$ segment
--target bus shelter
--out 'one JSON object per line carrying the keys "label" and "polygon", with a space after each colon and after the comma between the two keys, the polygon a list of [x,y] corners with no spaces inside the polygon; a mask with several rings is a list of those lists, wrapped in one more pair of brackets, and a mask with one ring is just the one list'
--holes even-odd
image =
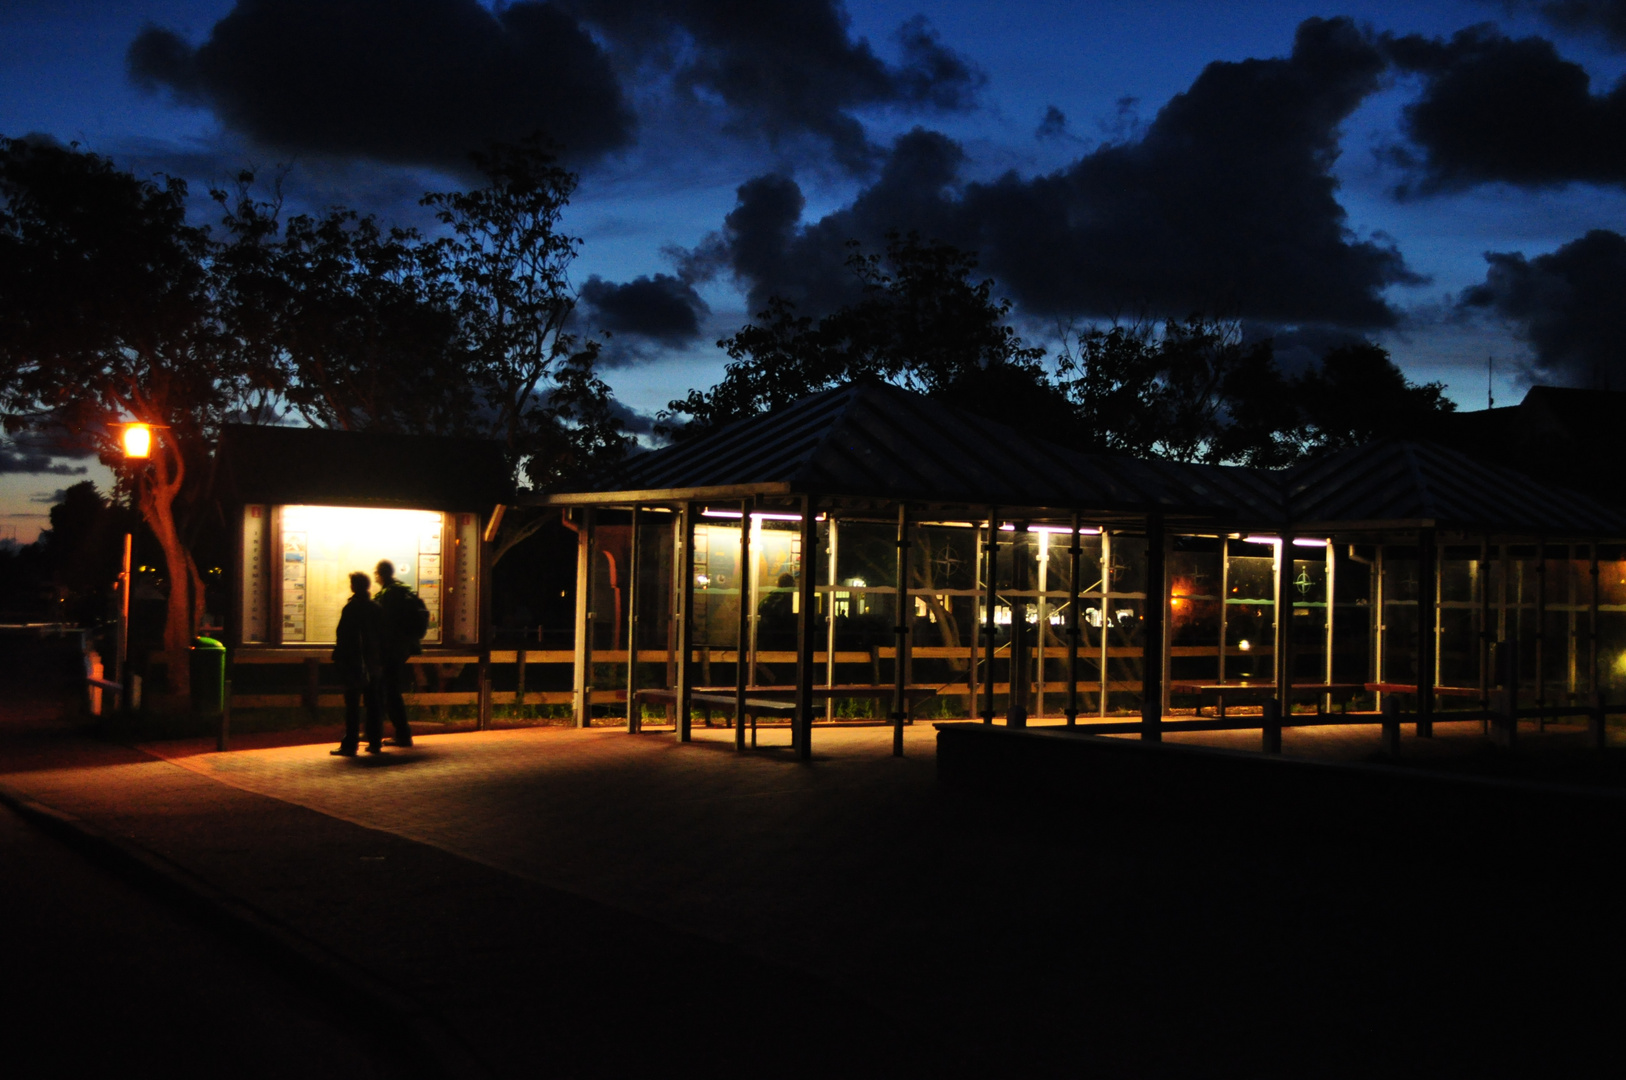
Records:
{"label": "bus shelter", "polygon": [[808,756],[814,722],[890,720],[901,753],[903,724],[916,714],[1069,725],[1156,738],[1171,728],[1261,726],[1266,750],[1303,714],[1358,719],[1401,706],[1425,733],[1438,708],[1489,715],[1499,689],[1528,714],[1597,706],[1626,662],[1626,521],[1619,512],[1434,446],[1382,442],[1285,472],[1084,455],[883,383],[856,383],[637,458],[593,490],[546,493],[533,501],[562,509],[579,534],[574,706],[578,724],[591,723],[595,708],[624,714],[631,731],[664,712],[680,740],[689,738],[695,712],[730,715],[738,748],[747,745],[747,715],[790,717],[796,753]]}

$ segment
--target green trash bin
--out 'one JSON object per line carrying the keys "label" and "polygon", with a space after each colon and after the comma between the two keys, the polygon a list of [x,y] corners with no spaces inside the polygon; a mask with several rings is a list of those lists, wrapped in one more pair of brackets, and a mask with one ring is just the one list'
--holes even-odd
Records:
{"label": "green trash bin", "polygon": [[194,714],[205,716],[220,716],[224,710],[226,648],[220,641],[206,637],[197,637],[190,651],[191,704]]}

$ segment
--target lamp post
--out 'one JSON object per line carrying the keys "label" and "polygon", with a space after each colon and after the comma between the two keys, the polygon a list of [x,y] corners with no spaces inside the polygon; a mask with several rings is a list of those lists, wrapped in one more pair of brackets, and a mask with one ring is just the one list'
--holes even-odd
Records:
{"label": "lamp post", "polygon": [[[117,627],[114,680],[120,686],[121,708],[125,711],[131,711],[133,683],[127,676],[128,647],[133,537],[133,533],[127,532],[124,537],[121,570],[119,578],[119,613]],[[151,425],[140,423],[124,423],[120,441],[126,462],[141,461],[150,457],[153,437]]]}

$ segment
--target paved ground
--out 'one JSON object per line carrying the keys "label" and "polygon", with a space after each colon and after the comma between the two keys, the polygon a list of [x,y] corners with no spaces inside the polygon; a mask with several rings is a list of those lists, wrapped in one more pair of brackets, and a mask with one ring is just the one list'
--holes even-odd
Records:
{"label": "paved ground", "polygon": [[146,1064],[170,1077],[204,1076],[350,1078],[409,1076],[417,1074],[381,1035],[219,930],[203,924],[39,831],[9,809],[0,808],[0,857],[7,885],[0,889],[0,952],[6,984],[4,1055],[8,1076],[73,1078],[127,1074]]}
{"label": "paved ground", "polygon": [[668,737],[551,728],[432,736],[380,760],[329,758],[325,744],[213,754],[178,745],[133,750],[48,733],[7,743],[0,783],[162,857],[399,1000],[397,1010],[449,1068],[499,1074],[624,1075],[701,1069],[720,1075],[1263,1075],[1482,1074],[1531,1063],[1580,1075],[1619,1071],[1598,1054],[1618,1012],[1622,944],[1613,866],[1620,853],[1551,837],[1540,843],[1387,823],[1330,829],[1284,810],[1276,829],[1214,809],[1194,821],[1105,806],[1064,815],[946,792],[934,782],[930,727],[911,728],[905,759],[893,759],[884,729],[817,730],[815,762],[799,765],[781,750],[736,756],[719,730],[679,747]]}

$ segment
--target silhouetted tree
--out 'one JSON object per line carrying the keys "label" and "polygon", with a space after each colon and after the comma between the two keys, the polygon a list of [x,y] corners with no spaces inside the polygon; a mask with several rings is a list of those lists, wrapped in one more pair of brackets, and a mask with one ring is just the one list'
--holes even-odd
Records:
{"label": "silhouetted tree", "polygon": [[755,322],[719,344],[731,358],[724,379],[708,391],[692,390],[684,400],[672,401],[661,419],[684,437],[787,404],[807,395],[862,377],[878,378],[959,403],[984,414],[997,413],[1009,402],[1060,404],[1040,362],[1045,350],[1027,346],[1008,323],[1009,301],[993,299],[991,280],[975,281],[976,256],[945,244],[890,233],[884,255],[865,254],[855,245],[847,263],[861,289],[858,301],[817,320],[797,313],[792,302],[775,296]]}
{"label": "silhouetted tree", "polygon": [[1311,453],[1344,449],[1384,437],[1427,438],[1435,417],[1455,411],[1455,403],[1445,397],[1445,385],[1438,383],[1413,384],[1397,367],[1386,350],[1374,344],[1365,343],[1331,349],[1318,367],[1296,380],[1292,395],[1304,425],[1304,449]]}
{"label": "silhouetted tree", "polygon": [[202,580],[182,538],[183,493],[198,487],[211,433],[223,416],[242,403],[247,376],[223,334],[209,267],[213,246],[208,230],[187,223],[185,182],[170,177],[161,184],[122,172],[101,156],[50,145],[0,139],[0,400],[9,429],[50,422],[92,439],[106,464],[121,465],[115,423],[132,420],[156,426],[151,461],[120,474],[163,552],[169,591],[164,644],[172,686],[187,690],[186,653],[204,606]]}

